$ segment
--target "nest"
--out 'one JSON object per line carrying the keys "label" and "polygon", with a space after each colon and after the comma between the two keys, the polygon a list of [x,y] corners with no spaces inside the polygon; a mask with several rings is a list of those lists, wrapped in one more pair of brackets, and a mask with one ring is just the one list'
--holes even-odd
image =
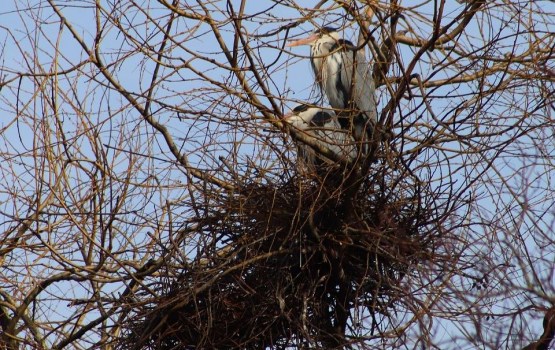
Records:
{"label": "nest", "polygon": [[318,181],[296,177],[275,185],[249,185],[243,187],[240,194],[213,193],[217,206],[203,217],[194,220],[195,234],[211,238],[198,251],[198,255],[193,262],[165,266],[158,279],[152,278],[147,291],[138,291],[131,300],[123,300],[132,316],[126,323],[120,349],[167,349],[238,348],[251,349],[296,347],[301,348],[340,348],[350,343],[349,332],[361,326],[352,320],[353,311],[362,312],[372,321],[370,332],[387,327],[383,322],[402,297],[398,287],[403,278],[413,270],[415,265],[429,258],[434,246],[430,221],[432,214],[422,199],[429,195],[429,189],[422,189],[416,180],[383,166],[351,191],[343,176],[331,174],[327,179]]}

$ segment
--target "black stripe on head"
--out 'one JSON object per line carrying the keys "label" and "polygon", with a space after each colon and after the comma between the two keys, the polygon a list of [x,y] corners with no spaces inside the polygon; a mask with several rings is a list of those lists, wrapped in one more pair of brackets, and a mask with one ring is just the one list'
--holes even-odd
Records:
{"label": "black stripe on head", "polygon": [[338,30],[337,28],[329,26],[324,26],[315,30],[315,33],[322,34],[320,35],[328,34],[333,32],[337,32]]}
{"label": "black stripe on head", "polygon": [[343,49],[350,50],[354,51],[356,48],[352,43],[351,41],[342,39],[340,39],[334,43],[330,50],[330,51],[334,51],[339,49]]}
{"label": "black stripe on head", "polygon": [[332,115],[330,113],[322,111],[318,111],[314,116],[311,121],[311,124],[314,126],[323,127],[328,122],[332,119]]}
{"label": "black stripe on head", "polygon": [[301,104],[297,106],[293,109],[293,112],[299,113],[308,110],[309,106],[310,105],[305,104]]}

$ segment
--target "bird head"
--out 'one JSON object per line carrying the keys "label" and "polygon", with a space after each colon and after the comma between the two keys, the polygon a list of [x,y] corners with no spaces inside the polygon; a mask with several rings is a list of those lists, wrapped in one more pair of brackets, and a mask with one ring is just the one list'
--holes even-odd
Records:
{"label": "bird head", "polygon": [[339,40],[339,34],[336,28],[330,27],[325,26],[315,30],[311,35],[305,38],[300,39],[289,42],[286,46],[291,47],[304,45],[308,45],[313,46],[319,42],[335,42]]}
{"label": "bird head", "polygon": [[293,109],[293,110],[284,116],[284,122],[296,128],[300,129],[304,129],[312,127],[323,127],[334,118],[334,114],[332,111],[328,110],[318,107],[313,107],[309,105],[305,104],[301,104]]}
{"label": "bird head", "polygon": [[301,104],[296,107],[290,112],[285,115],[283,120],[288,124],[294,127],[302,129],[307,127],[315,114],[320,108],[311,107],[306,104]]}

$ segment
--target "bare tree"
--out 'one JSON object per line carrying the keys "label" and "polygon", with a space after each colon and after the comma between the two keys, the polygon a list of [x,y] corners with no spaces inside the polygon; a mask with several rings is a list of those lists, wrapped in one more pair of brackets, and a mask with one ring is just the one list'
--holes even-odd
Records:
{"label": "bare tree", "polygon": [[[553,336],[554,268],[554,178],[555,6],[552,1],[277,1],[107,1],[14,0],[0,13],[2,53],[0,95],[2,109],[0,207],[0,349],[368,348],[455,349],[546,349]],[[377,89],[379,118],[368,158],[346,161],[330,155],[330,149],[282,122],[283,115],[299,102],[327,107],[309,68],[309,50],[285,48],[286,42],[323,26],[334,26],[366,54]],[[298,164],[293,140],[334,161],[316,174]]]}

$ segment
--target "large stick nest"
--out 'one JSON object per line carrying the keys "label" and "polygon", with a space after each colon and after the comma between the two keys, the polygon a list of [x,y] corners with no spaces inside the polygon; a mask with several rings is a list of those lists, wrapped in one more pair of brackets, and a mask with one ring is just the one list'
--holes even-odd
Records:
{"label": "large stick nest", "polygon": [[288,346],[337,348],[352,342],[349,337],[354,328],[361,327],[352,317],[355,309],[365,314],[369,321],[363,326],[370,332],[387,327],[385,320],[404,294],[398,287],[403,278],[419,263],[430,258],[434,248],[433,222],[437,222],[438,206],[423,198],[432,198],[431,190],[405,172],[389,170],[384,166],[374,171],[352,194],[344,181],[344,174],[332,173],[326,179],[318,181],[297,177],[274,184],[244,186],[239,193],[212,193],[210,208],[203,217],[192,220],[189,225],[195,231],[184,234],[198,236],[199,244],[194,262],[183,263],[169,262],[159,271],[160,278],[150,278],[148,287],[121,303],[129,303],[128,309],[133,316],[124,326],[126,334],[120,349],[281,348]]}

